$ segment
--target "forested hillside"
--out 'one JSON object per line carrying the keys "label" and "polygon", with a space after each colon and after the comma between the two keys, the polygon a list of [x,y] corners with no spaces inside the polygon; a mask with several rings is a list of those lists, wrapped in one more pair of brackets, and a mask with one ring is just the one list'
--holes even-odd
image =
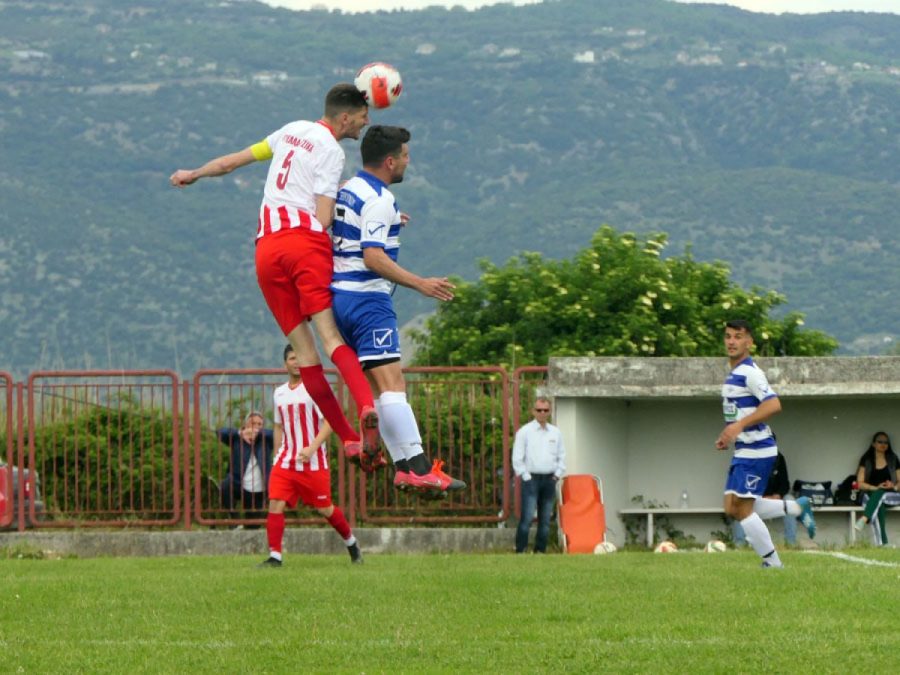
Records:
{"label": "forested hillside", "polygon": [[[696,259],[728,261],[739,284],[768,287],[789,295],[788,309],[807,312],[807,325],[835,334],[846,352],[883,352],[884,337],[900,335],[898,232],[900,228],[900,17],[846,13],[803,17],[756,15],[720,6],[679,5],[661,0],[559,0],[538,5],[360,14],[280,11],[255,2],[183,0],[82,0],[77,3],[1,0],[0,19],[0,368],[20,373],[51,367],[176,368],[269,366],[279,361],[281,339],[256,287],[252,258],[255,216],[266,167],[261,165],[178,192],[167,186],[170,173],[251,144],[292,118],[317,118],[325,90],[371,60],[388,60],[404,75],[405,93],[393,110],[372,112],[373,122],[405,124],[413,132],[411,170],[395,194],[414,220],[404,233],[401,260],[420,273],[476,276],[479,256],[501,263],[524,249],[565,257],[586,246],[602,222],[623,230],[668,232],[676,254],[689,244]],[[433,307],[405,289],[395,294],[402,321]],[[349,173],[358,162],[357,144],[346,141]]]}

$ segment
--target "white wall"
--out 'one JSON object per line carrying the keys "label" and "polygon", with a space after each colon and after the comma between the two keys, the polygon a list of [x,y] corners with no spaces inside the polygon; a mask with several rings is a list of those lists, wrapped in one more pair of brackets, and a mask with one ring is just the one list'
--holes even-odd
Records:
{"label": "white wall", "polygon": [[584,473],[596,475],[601,478],[609,520],[620,507],[611,508],[610,504],[627,504],[630,497],[629,460],[627,433],[628,414],[625,401],[610,399],[568,399],[564,403],[556,402],[556,423],[561,429],[567,453],[567,473]]}
{"label": "white wall", "polygon": [[[691,507],[720,507],[730,453],[716,451],[713,444],[723,424],[718,397],[625,399],[557,396],[556,401],[556,422],[562,430],[568,453],[567,472],[597,474],[603,482],[610,538],[620,546],[625,541],[625,529],[617,511],[635,506],[630,500],[636,495],[678,508],[682,489],[688,489]],[[853,471],[876,430],[886,431],[900,450],[900,395],[880,397],[864,396],[832,397],[782,397],[783,412],[770,422],[788,465],[790,479],[831,480],[834,486]],[[846,514],[821,514],[819,543],[844,545],[849,537]],[[725,528],[719,517],[688,516],[673,520],[677,527],[705,541],[711,531]],[[900,509],[888,513],[888,533],[892,543],[900,543]],[[776,540],[780,539],[781,523],[771,524]]]}

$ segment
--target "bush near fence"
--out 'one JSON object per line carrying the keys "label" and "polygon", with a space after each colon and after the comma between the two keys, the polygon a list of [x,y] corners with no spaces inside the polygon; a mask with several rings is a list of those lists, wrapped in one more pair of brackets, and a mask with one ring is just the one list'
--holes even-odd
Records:
{"label": "bush near fence", "polygon": [[89,519],[112,513],[128,513],[141,518],[152,519],[171,512],[173,473],[172,459],[174,443],[172,414],[165,410],[142,407],[126,398],[114,407],[91,406],[69,416],[64,409],[60,419],[36,426],[34,433],[35,452],[43,485],[46,510],[53,516]]}

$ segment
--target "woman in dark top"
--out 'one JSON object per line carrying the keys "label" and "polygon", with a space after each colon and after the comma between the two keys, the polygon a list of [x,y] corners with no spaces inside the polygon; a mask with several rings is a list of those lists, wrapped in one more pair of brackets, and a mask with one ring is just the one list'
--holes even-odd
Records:
{"label": "woman in dark top", "polygon": [[884,431],[876,432],[868,449],[860,459],[856,480],[863,495],[864,514],[857,520],[856,528],[861,531],[869,522],[873,526],[876,544],[887,545],[887,536],[885,528],[885,506],[900,506],[900,461],[891,446],[889,437]]}

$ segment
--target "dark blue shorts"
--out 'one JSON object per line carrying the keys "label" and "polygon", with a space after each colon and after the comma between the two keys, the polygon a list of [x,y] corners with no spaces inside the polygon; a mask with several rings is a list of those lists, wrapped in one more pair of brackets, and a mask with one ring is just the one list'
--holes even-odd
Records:
{"label": "dark blue shorts", "polygon": [[361,361],[379,360],[400,357],[399,330],[391,296],[385,293],[370,293],[334,290],[332,307],[337,325],[345,341],[357,354]]}
{"label": "dark blue shorts", "polygon": [[724,492],[747,498],[762,497],[765,493],[769,476],[776,460],[776,456],[764,458],[733,458],[729,469]]}

